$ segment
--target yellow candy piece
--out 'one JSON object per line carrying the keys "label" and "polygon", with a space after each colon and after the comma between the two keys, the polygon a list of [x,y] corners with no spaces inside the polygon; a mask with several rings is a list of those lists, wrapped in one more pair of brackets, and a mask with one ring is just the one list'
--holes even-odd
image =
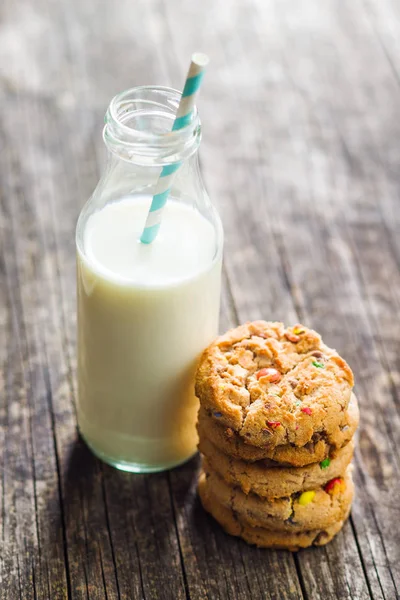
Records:
{"label": "yellow candy piece", "polygon": [[293,329],[293,333],[298,335],[304,333],[305,331],[305,329],[301,327],[296,327]]}
{"label": "yellow candy piece", "polygon": [[299,498],[298,503],[303,506],[305,506],[312,502],[315,496],[316,492],[314,491],[306,491],[301,494]]}

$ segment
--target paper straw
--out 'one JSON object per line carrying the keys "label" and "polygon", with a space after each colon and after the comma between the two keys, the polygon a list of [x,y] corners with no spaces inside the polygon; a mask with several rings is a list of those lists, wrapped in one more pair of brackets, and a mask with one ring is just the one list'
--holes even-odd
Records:
{"label": "paper straw", "polygon": [[[209,61],[208,57],[204,54],[200,53],[196,53],[192,55],[191,62],[178,108],[173,126],[172,131],[178,130],[184,127],[190,123],[197,95],[204,75],[205,69]],[[164,166],[157,182],[155,191],[142,235],[140,239],[142,243],[149,244],[154,241],[158,233],[160,226],[162,217],[162,213],[168,197],[176,174],[182,163],[176,163]]]}

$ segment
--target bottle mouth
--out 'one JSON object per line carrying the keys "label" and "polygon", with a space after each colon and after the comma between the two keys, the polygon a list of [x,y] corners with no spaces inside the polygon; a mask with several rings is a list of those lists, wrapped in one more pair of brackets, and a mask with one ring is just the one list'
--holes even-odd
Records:
{"label": "bottle mouth", "polygon": [[189,122],[181,129],[172,131],[172,127],[181,97],[181,92],[170,88],[159,86],[140,86],[125,91],[115,96],[111,101],[105,116],[105,126],[103,132],[104,141],[109,150],[124,160],[143,165],[161,166],[185,160],[191,156],[198,148],[201,138],[201,125],[196,106]]}

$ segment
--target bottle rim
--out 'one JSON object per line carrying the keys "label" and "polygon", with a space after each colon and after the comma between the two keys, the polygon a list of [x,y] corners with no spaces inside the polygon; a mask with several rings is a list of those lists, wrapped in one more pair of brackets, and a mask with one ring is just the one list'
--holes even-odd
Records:
{"label": "bottle rim", "polygon": [[[103,132],[103,138],[106,145],[109,150],[124,160],[138,164],[159,166],[185,160],[198,150],[201,139],[201,124],[197,109],[195,106],[191,118],[185,126],[178,130],[172,131],[172,127],[181,96],[181,92],[172,88],[161,86],[138,86],[124,91],[116,95],[111,101],[105,116],[105,126]],[[157,122],[157,130],[153,129]]]}

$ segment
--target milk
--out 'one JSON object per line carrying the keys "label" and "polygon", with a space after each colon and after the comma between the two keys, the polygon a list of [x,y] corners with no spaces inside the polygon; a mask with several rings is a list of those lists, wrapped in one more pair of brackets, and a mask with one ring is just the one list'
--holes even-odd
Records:
{"label": "milk", "polygon": [[138,242],[144,225],[151,198],[143,196],[132,196],[107,205],[89,217],[77,255],[78,288],[78,365],[79,400],[77,405],[79,430],[96,455],[119,467],[133,471],[159,470],[183,462],[196,451],[197,437],[195,425],[198,406],[194,393],[194,374],[199,355],[217,334],[219,306],[221,258],[217,250],[216,232],[212,224],[195,210],[172,199],[166,205],[159,235],[151,245]]}

